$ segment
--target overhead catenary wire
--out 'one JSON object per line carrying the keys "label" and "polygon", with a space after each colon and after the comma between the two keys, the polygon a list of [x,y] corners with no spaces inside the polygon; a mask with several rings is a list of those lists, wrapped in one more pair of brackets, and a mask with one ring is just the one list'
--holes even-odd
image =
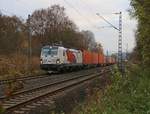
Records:
{"label": "overhead catenary wire", "polygon": [[[21,5],[21,9],[23,12],[27,12],[28,10],[29,13],[27,15],[31,13],[29,8],[33,6],[31,4],[27,4],[30,2],[26,2],[22,0],[15,0],[19,5],[20,7]],[[27,17],[26,16],[26,18],[27,18]]]}
{"label": "overhead catenary wire", "polygon": [[[22,3],[21,5],[24,7],[24,8],[28,8],[25,6],[31,7],[31,5],[26,2],[25,2],[22,0],[16,0],[16,2],[20,3],[18,4]],[[24,4],[26,5],[22,5],[23,4]]]}
{"label": "overhead catenary wire", "polygon": [[[104,18],[106,17],[104,17],[98,13],[96,13],[97,17],[98,15],[99,17],[100,18],[106,22],[106,23],[110,25],[111,26],[103,26],[97,28],[100,28],[113,27],[114,29],[119,30],[119,29],[107,20]],[[95,16],[95,12],[92,7],[91,7],[88,5],[87,4],[84,0],[80,0],[85,4],[86,4],[88,8],[90,7],[90,10],[89,11],[94,13]]]}
{"label": "overhead catenary wire", "polygon": [[85,1],[86,0],[79,0],[82,1],[85,5],[86,7],[87,5],[87,9],[88,8],[90,12],[95,14],[95,12],[92,7],[88,5]]}
{"label": "overhead catenary wire", "polygon": [[[96,13],[90,5],[88,5],[86,1],[82,0],[79,1],[83,2],[84,5],[88,8],[92,15],[93,13],[95,16],[95,12]],[[107,28],[111,26],[100,26],[96,28],[98,29],[102,29],[107,27]]]}
{"label": "overhead catenary wire", "polygon": [[63,0],[67,5],[73,9],[75,10],[73,11],[75,11],[83,18],[90,24],[91,24],[91,27],[92,25],[95,29],[99,29],[96,27],[97,26],[92,23],[94,22],[90,22],[92,21],[88,19],[88,18],[81,14],[79,10],[77,9],[71,4],[66,0]]}
{"label": "overhead catenary wire", "polygon": [[[79,0],[83,2],[84,6],[88,9],[89,9],[89,13],[90,11],[92,16],[91,17],[95,20],[94,16],[96,16],[95,13],[96,13],[91,6],[90,6],[83,0]],[[109,27],[110,29],[110,26],[96,26],[97,29],[101,29],[108,28]]]}
{"label": "overhead catenary wire", "polygon": [[73,9],[75,9],[73,10],[79,14],[79,15],[85,19],[86,19],[87,22],[91,23],[89,19],[88,19],[84,16],[71,4],[66,0],[63,1],[67,4],[67,5]]}
{"label": "overhead catenary wire", "polygon": [[86,8],[87,8],[90,13],[91,11],[92,16],[94,14],[95,17],[95,12],[91,6],[90,6],[83,0],[79,0],[81,1],[82,1],[82,2]]}
{"label": "overhead catenary wire", "polygon": [[[26,11],[25,8],[28,8],[26,6],[31,7],[25,2],[21,0],[15,0],[18,4],[21,4],[21,7],[24,7],[24,9],[23,8],[21,10],[23,10],[24,13]],[[2,11],[5,12],[6,14],[9,14],[12,15],[12,16],[15,15],[16,16],[17,14],[15,14],[11,12],[4,9],[0,9],[0,11]],[[21,3],[23,3],[21,4]],[[20,16],[20,17],[22,17]],[[22,4],[23,4],[23,5]],[[25,4],[25,5],[24,5]]]}
{"label": "overhead catenary wire", "polygon": [[13,13],[4,9],[0,9],[0,11],[2,11],[4,13],[12,15],[17,15]]}
{"label": "overhead catenary wire", "polygon": [[83,5],[81,7],[83,8],[84,7],[88,13],[88,14],[92,15],[89,17],[93,20],[95,20],[95,15],[92,14],[96,14],[93,12],[95,12],[92,7],[88,7],[88,5],[85,1],[81,0],[78,0],[82,2],[83,3],[79,3]]}
{"label": "overhead catenary wire", "polygon": [[98,13],[95,14],[102,19],[108,24],[115,29],[119,31],[119,29],[112,24],[102,16]]}

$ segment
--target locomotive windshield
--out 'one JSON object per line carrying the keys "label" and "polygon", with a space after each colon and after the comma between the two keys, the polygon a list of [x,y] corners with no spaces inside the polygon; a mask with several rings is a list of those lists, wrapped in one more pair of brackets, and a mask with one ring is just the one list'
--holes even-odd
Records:
{"label": "locomotive windshield", "polygon": [[45,56],[50,55],[57,55],[58,51],[58,48],[52,47],[53,48],[45,47],[42,49],[42,55],[47,55]]}

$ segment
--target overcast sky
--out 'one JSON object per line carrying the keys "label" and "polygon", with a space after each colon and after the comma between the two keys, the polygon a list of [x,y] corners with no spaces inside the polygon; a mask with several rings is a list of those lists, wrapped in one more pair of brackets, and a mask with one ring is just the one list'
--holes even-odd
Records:
{"label": "overcast sky", "polygon": [[135,44],[135,41],[134,34],[136,30],[136,20],[130,18],[130,17],[127,11],[130,7],[130,0],[0,0],[0,9],[4,14],[11,15],[16,14],[14,15],[20,16],[25,19],[27,18],[27,15],[32,13],[35,9],[44,8],[50,7],[51,5],[58,4],[65,7],[66,8],[66,12],[70,19],[74,21],[81,31],[82,30],[89,30],[93,32],[95,36],[97,42],[100,42],[104,48],[105,51],[108,50],[110,54],[117,51],[118,31],[117,31],[112,28],[102,28],[102,26],[110,26],[96,15],[96,13],[98,13],[105,17],[105,18],[118,28],[118,21],[119,17],[118,15],[114,15],[113,13],[121,11],[123,12],[123,50],[127,50],[126,49],[128,43],[128,50],[130,51],[134,48]]}

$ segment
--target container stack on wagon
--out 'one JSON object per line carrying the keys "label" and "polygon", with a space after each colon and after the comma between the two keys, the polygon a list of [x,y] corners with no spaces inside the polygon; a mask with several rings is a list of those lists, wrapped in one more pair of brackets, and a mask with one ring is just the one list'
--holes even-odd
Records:
{"label": "container stack on wagon", "polygon": [[83,61],[83,65],[91,65],[92,63],[92,53],[88,51],[84,50],[82,52]]}
{"label": "container stack on wagon", "polygon": [[98,65],[98,53],[93,52],[92,55],[92,64],[94,65]]}
{"label": "container stack on wagon", "polygon": [[104,55],[102,54],[98,54],[98,62],[99,66],[103,66],[104,64]]}

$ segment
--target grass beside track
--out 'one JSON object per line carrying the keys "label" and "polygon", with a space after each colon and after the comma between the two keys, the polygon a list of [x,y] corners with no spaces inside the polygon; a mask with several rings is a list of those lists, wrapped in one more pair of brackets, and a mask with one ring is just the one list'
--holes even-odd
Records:
{"label": "grass beside track", "polygon": [[103,92],[101,91],[96,91],[94,95],[90,96],[90,99],[89,99],[84,103],[75,109],[72,114],[150,114],[150,72],[149,70],[145,70],[140,67],[136,65],[133,65],[128,68],[127,76],[123,78],[122,78],[116,69],[114,70],[112,80],[112,84],[107,86],[107,90],[106,88]]}

